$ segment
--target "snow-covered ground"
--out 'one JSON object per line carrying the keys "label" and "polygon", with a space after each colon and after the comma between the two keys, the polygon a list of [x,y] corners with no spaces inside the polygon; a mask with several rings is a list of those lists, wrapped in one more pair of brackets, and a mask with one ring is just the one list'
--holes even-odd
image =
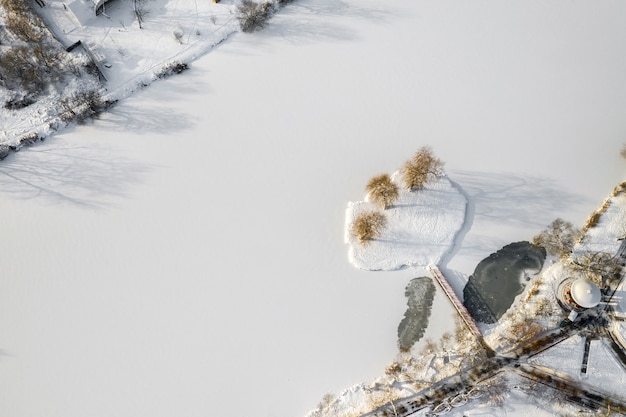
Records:
{"label": "snow-covered ground", "polygon": [[[377,378],[396,353],[396,327],[406,307],[403,290],[410,278],[427,274],[409,270],[373,273],[358,270],[348,263],[343,237],[346,201],[361,199],[368,177],[392,171],[422,145],[431,145],[450,176],[467,193],[469,214],[447,268],[468,275],[479,261],[507,243],[530,238],[558,216],[580,225],[624,176],[624,160],[618,155],[624,138],[626,97],[624,45],[626,4],[614,1],[582,2],[529,1],[464,3],[448,1],[298,0],[275,16],[267,30],[251,35],[237,33],[192,66],[190,71],[137,93],[88,126],[77,127],[9,157],[0,164],[2,292],[0,296],[0,412],[16,416],[238,416],[245,414],[278,417],[304,415],[324,394]],[[432,314],[432,328],[444,329],[450,316]],[[508,415],[525,416],[523,408]]]}

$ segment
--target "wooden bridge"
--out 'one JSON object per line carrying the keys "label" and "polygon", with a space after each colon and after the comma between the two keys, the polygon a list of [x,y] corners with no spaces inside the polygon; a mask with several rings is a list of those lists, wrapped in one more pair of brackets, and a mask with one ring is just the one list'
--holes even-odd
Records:
{"label": "wooden bridge", "polygon": [[475,321],[464,305],[439,268],[436,265],[432,264],[427,267],[431,273],[439,283],[442,288],[464,322],[472,334],[490,351],[492,350],[485,344],[482,334]]}

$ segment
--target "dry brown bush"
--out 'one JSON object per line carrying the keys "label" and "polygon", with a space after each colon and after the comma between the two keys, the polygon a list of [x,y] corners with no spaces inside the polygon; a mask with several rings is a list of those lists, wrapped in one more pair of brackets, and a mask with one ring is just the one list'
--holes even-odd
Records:
{"label": "dry brown bush", "polygon": [[622,182],[615,187],[612,193],[612,196],[616,196],[625,191],[626,191],[626,182]]}
{"label": "dry brown bush", "polygon": [[587,230],[596,226],[602,214],[598,211],[594,211],[588,218],[583,226],[583,230]]}
{"label": "dry brown bush", "polygon": [[422,188],[431,181],[435,179],[443,174],[443,166],[444,164],[440,159],[436,158],[429,147],[421,147],[416,153],[413,158],[405,162],[400,172],[403,182],[408,189],[411,190]]}
{"label": "dry brown bush", "polygon": [[385,368],[385,374],[397,380],[402,370],[402,366],[397,362],[393,362],[393,363]]}
{"label": "dry brown bush", "polygon": [[337,396],[332,393],[326,393],[322,398],[319,403],[317,408],[321,410],[328,409],[333,402],[337,399]]}
{"label": "dry brown bush", "polygon": [[372,178],[366,186],[366,190],[369,194],[369,198],[371,202],[380,206],[384,209],[394,204],[397,200],[399,196],[399,189],[388,174],[382,174]]}
{"label": "dry brown bush", "polygon": [[538,316],[545,317],[549,316],[553,313],[554,309],[553,303],[547,298],[543,297],[536,301],[534,308],[535,308],[535,312]]}
{"label": "dry brown bush", "polygon": [[386,226],[387,220],[383,213],[376,211],[367,211],[358,215],[354,220],[352,227],[352,235],[363,244],[364,244],[380,235]]}
{"label": "dry brown bush", "polygon": [[6,17],[5,22],[6,28],[21,40],[27,42],[39,42],[43,37],[43,27],[38,24],[41,20],[32,20],[32,21],[23,15],[12,13]]}

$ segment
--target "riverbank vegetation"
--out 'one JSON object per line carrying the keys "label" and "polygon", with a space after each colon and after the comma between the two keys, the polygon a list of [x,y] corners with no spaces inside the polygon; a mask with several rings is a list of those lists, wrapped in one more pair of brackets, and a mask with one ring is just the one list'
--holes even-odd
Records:
{"label": "riverbank vegetation", "polygon": [[62,90],[67,79],[83,76],[87,71],[81,69],[81,64],[56,41],[41,19],[32,9],[27,2],[16,0],[0,0],[4,23],[0,28],[0,85],[8,91],[3,107],[13,110],[18,110],[34,103],[50,89]]}

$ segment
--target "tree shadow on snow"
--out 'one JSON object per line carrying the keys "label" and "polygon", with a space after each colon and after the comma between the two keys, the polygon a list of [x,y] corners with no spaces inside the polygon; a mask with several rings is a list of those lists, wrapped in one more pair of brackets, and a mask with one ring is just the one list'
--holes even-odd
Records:
{"label": "tree shadow on snow", "polygon": [[138,182],[148,170],[146,166],[114,154],[112,150],[92,144],[88,147],[74,146],[56,147],[52,149],[34,146],[6,158],[0,165],[0,189],[2,193],[20,199],[36,199],[56,203],[66,203],[87,208],[103,208],[111,205],[111,197],[126,197],[129,184]]}
{"label": "tree shadow on snow", "polygon": [[[472,234],[471,243],[463,239],[476,220],[483,224],[490,223],[501,226],[526,227],[541,230],[557,217],[561,217],[566,212],[578,206],[588,205],[591,201],[583,195],[573,193],[565,189],[552,179],[507,173],[493,173],[469,171],[456,171],[450,174],[456,185],[461,187],[468,200],[466,221],[452,253],[457,253],[462,245],[464,251],[479,254],[490,253],[509,242],[504,239],[495,241],[493,236]],[[532,231],[527,238],[532,239]]]}
{"label": "tree shadow on snow", "polygon": [[581,194],[576,194],[565,189],[552,179],[541,177],[536,177],[506,173],[496,173],[461,171],[455,171],[452,178],[461,186],[469,198],[474,202],[475,216],[487,218],[505,224],[520,226],[526,226],[530,225],[543,228],[554,219],[554,215],[575,206],[580,206],[590,203],[590,199]]}
{"label": "tree shadow on snow", "polygon": [[147,107],[134,105],[123,105],[114,107],[98,120],[98,125],[107,130],[124,131],[131,131],[143,134],[152,133],[171,133],[184,131],[190,129],[195,125],[195,121],[185,113],[177,112],[170,107],[166,106],[151,105]]}

